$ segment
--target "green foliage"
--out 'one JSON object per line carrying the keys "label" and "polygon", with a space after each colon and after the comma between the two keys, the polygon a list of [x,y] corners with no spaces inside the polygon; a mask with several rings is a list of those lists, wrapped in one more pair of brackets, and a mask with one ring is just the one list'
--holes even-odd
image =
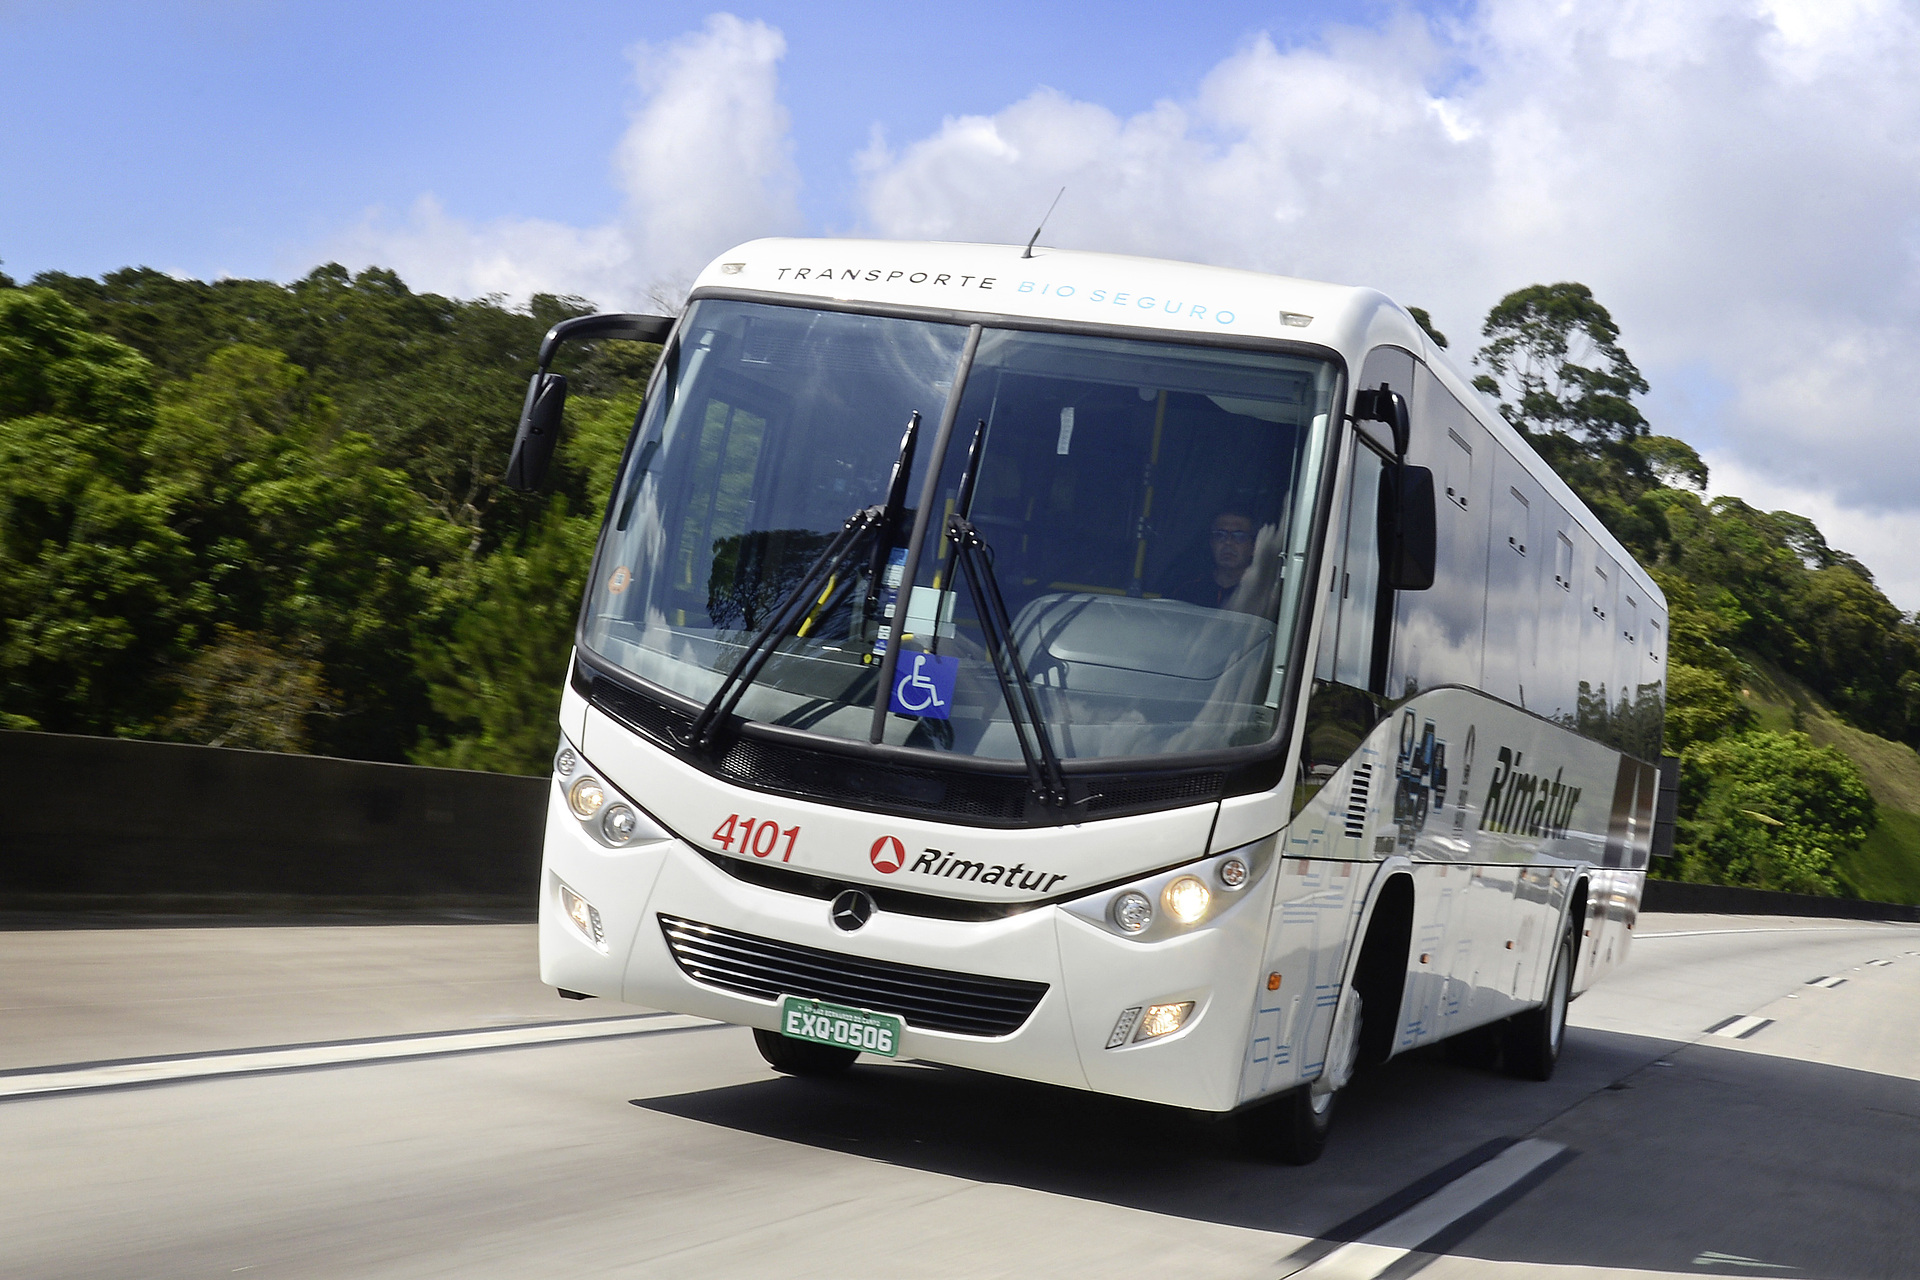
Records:
{"label": "green foliage", "polygon": [[412,755],[417,763],[525,774],[547,773],[557,734],[555,726],[579,600],[599,521],[595,518],[569,516],[563,504],[556,502],[515,547],[503,549],[468,568],[460,584],[458,613],[447,638],[423,643],[418,656],[436,710],[455,727],[448,743],[423,743]]}
{"label": "green foliage", "polygon": [[1410,307],[1407,311],[1420,327],[1437,346],[1443,349],[1448,347],[1448,340],[1433,324],[1430,315],[1424,308]]}
{"label": "green foliage", "polygon": [[[513,495],[501,483],[519,403],[544,331],[592,308],[580,299],[537,296],[526,310],[412,292],[393,272],[322,267],[286,286],[262,280],[184,281],[141,267],[93,279],[46,272],[24,291],[0,284],[0,673],[0,726],[135,735],[394,760],[416,755],[494,768],[544,768],[562,667],[596,518],[612,477],[658,347],[615,341],[568,348],[559,366],[574,386],[553,496]],[[518,660],[513,645],[540,635],[541,653]]]}
{"label": "green foliage", "polygon": [[1836,859],[1857,852],[1875,823],[1875,804],[1856,766],[1840,751],[1815,745],[1806,735],[1752,731],[1690,747],[1682,757],[1683,790],[1680,817],[1686,843],[1681,866],[1684,879],[1814,894],[1837,894]]}
{"label": "green foliage", "polygon": [[1507,294],[1490,312],[1481,332],[1489,340],[1474,361],[1489,371],[1476,379],[1476,387],[1499,400],[1502,414],[1516,427],[1531,434],[1565,434],[1581,442],[1629,441],[1647,434],[1647,424],[1631,397],[1647,392],[1649,386],[1618,343],[1618,327],[1584,284],[1562,283],[1549,286],[1536,285]]}

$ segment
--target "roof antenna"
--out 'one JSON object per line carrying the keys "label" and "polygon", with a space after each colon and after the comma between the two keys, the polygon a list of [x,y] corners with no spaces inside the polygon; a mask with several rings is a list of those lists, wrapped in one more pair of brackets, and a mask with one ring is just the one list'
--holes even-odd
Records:
{"label": "roof antenna", "polygon": [[1051,215],[1066,187],[1062,186],[1028,242],[1022,255],[1022,259],[1030,259],[1034,256],[1032,250],[1047,220]]}

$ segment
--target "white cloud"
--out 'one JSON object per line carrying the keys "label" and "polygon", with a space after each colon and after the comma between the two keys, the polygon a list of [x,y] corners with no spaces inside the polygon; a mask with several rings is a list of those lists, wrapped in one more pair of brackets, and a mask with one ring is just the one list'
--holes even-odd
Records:
{"label": "white cloud", "polygon": [[1259,38],[1216,65],[1193,95],[1126,118],[1043,89],[993,115],[950,119],[935,133],[864,164],[866,218],[883,235],[1020,240],[1061,183],[1069,189],[1044,238],[1055,244],[1172,256],[1377,286],[1432,311],[1463,357],[1472,354],[1480,318],[1501,294],[1531,282],[1586,281],[1623,325],[1624,343],[1653,381],[1731,387],[1708,405],[1667,394],[1657,403],[1683,411],[1657,427],[1719,447],[1724,475],[1756,478],[1829,513],[1894,587],[1895,528],[1920,514],[1920,451],[1910,443],[1920,402],[1920,80],[1920,27],[1912,5],[1885,0],[1700,0],[1683,6],[1636,0],[1488,0],[1449,28],[1406,16],[1378,30],[1333,29],[1319,46],[1282,50]]}
{"label": "white cloud", "polygon": [[476,224],[450,214],[427,194],[398,222],[379,209],[322,248],[319,255],[355,266],[372,263],[394,267],[414,287],[459,296],[501,293],[520,300],[537,291],[580,294],[606,306],[643,306],[654,289],[670,292],[724,248],[745,238],[796,230],[799,177],[791,159],[788,114],[778,99],[777,67],[786,50],[783,36],[766,24],[717,13],[700,30],[662,46],[637,45],[630,53],[643,99],[613,156],[613,170],[624,200],[619,218],[601,227],[577,228],[540,220],[512,219]]}
{"label": "white cloud", "polygon": [[[1192,91],[1128,116],[1042,88],[990,115],[954,116],[928,136],[890,142],[880,131],[850,163],[861,184],[852,226],[886,236],[1023,242],[1061,185],[1068,189],[1043,238],[1053,244],[1169,256],[1377,286],[1431,311],[1465,359],[1487,308],[1506,291],[1534,282],[1584,280],[1615,313],[1626,345],[1655,384],[1656,427],[1712,447],[1717,479],[1818,517],[1910,608],[1920,601],[1901,554],[1920,530],[1920,451],[1911,444],[1920,391],[1920,0],[1485,0],[1454,20],[1403,15],[1377,28],[1330,27],[1318,43],[1284,50],[1259,37],[1222,59]],[[372,216],[329,252],[350,262],[388,262],[424,286],[460,294],[578,291],[606,305],[642,304],[651,285],[685,279],[710,255],[745,237],[801,229],[787,115],[777,93],[784,38],[767,25],[719,15],[685,38],[633,54],[643,100],[612,162],[625,205],[615,222],[586,229],[523,221],[470,225],[425,198],[401,221]]]}

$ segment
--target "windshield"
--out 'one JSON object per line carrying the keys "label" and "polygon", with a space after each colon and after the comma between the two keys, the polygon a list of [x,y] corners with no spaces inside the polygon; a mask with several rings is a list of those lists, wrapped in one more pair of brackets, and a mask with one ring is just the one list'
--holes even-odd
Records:
{"label": "windshield", "polygon": [[[1061,759],[1159,755],[1265,742],[1273,733],[1282,688],[1278,639],[1299,607],[1311,502],[1335,372],[1327,360],[1115,338],[985,329],[948,415],[969,332],[963,326],[731,301],[695,302],[644,416],[614,504],[590,594],[584,641],[596,655],[644,679],[704,702],[851,516],[884,500],[911,415],[924,423],[905,489],[910,507],[808,591],[814,602],[741,693],[736,714],[834,736],[1005,760],[1023,754],[1010,709],[1028,695]],[[974,583],[984,569],[1004,605],[1007,637],[985,634]],[[955,561],[956,515],[974,547],[972,578]],[[892,647],[899,651],[884,700],[879,682]],[[938,468],[927,515],[916,522],[932,466]],[[952,421],[943,447],[934,426]],[[911,562],[914,590],[899,590]]]}

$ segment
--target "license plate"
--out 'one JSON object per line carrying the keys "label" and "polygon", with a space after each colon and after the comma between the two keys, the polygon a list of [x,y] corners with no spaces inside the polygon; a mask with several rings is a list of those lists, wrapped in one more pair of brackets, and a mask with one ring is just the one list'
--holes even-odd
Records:
{"label": "license plate", "polygon": [[798,997],[787,996],[782,999],[781,1031],[787,1036],[806,1041],[855,1049],[861,1052],[890,1057],[897,1056],[903,1023],[899,1018]]}

